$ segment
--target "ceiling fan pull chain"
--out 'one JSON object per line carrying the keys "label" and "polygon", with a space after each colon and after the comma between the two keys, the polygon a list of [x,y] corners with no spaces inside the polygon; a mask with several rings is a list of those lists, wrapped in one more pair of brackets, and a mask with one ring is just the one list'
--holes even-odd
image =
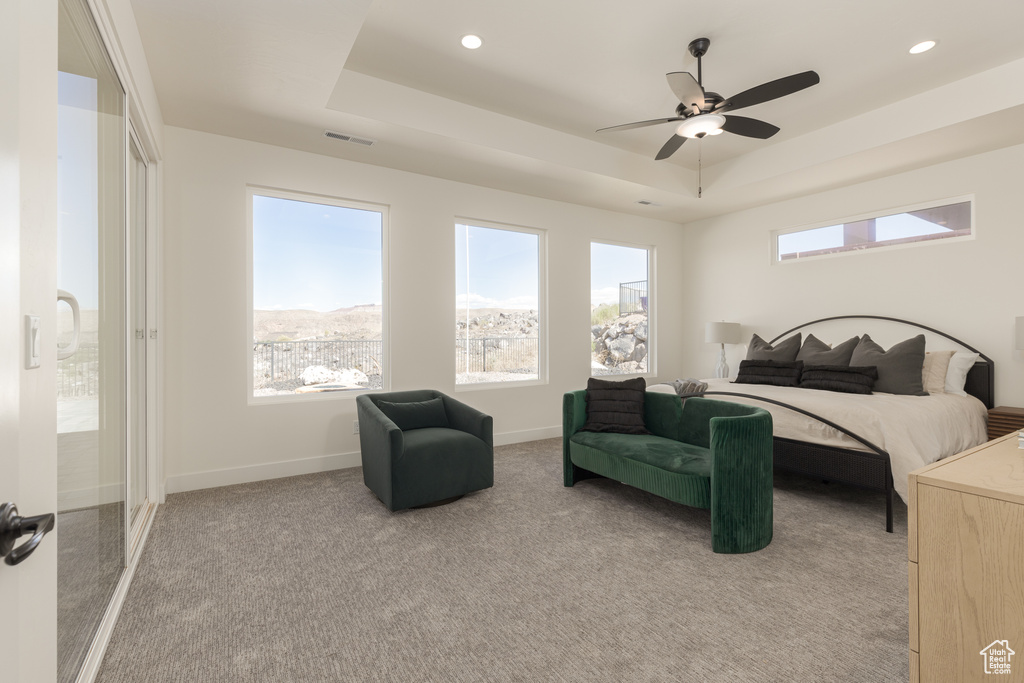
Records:
{"label": "ceiling fan pull chain", "polygon": [[698,138],[698,198],[702,198],[702,139]]}

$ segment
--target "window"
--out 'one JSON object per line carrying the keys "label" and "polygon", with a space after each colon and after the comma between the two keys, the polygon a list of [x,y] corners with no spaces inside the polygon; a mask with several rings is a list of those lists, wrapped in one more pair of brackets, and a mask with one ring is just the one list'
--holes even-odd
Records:
{"label": "window", "polygon": [[643,374],[651,371],[652,344],[651,323],[649,316],[652,301],[649,280],[650,249],[592,242],[591,247],[591,375]]}
{"label": "window", "polygon": [[456,289],[456,320],[455,339],[456,385],[541,380],[543,316],[541,306],[544,267],[543,263],[542,233],[536,230],[465,223],[455,225]]}
{"label": "window", "polygon": [[292,193],[250,189],[251,213],[251,261],[252,397],[311,395],[385,387],[384,322],[384,241],[387,216],[386,207]]}
{"label": "window", "polygon": [[972,235],[972,201],[969,199],[953,203],[926,206],[886,215],[862,217],[840,224],[775,233],[776,261],[786,261],[878,247],[968,236]]}

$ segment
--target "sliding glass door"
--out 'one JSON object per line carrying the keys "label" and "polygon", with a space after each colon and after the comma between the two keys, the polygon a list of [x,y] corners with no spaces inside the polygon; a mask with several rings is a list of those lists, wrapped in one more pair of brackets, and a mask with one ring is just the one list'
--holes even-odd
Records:
{"label": "sliding glass door", "polygon": [[128,356],[126,264],[126,135],[125,96],[85,0],[60,0],[58,66],[58,385],[58,682],[67,683],[76,680],[126,565],[126,480],[128,441]]}

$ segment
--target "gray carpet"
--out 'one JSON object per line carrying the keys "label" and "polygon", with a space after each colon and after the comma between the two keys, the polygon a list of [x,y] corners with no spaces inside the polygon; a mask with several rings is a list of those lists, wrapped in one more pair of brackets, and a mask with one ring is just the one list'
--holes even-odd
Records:
{"label": "gray carpet", "polygon": [[173,495],[160,509],[99,676],[99,683],[181,681],[396,681],[749,681],[900,681],[908,679],[907,632],[906,507],[897,504],[896,534],[885,534],[882,495],[793,477],[777,477],[774,540],[766,549],[749,555],[716,555],[710,551],[710,513],[681,506],[608,480],[588,480],[568,489],[562,486],[560,439],[496,448],[495,487],[442,507],[391,513],[363,486],[359,468]]}
{"label": "gray carpet", "polygon": [[59,512],[57,517],[58,541],[57,621],[58,683],[74,683],[123,571],[125,557],[123,503],[111,503],[93,507]]}

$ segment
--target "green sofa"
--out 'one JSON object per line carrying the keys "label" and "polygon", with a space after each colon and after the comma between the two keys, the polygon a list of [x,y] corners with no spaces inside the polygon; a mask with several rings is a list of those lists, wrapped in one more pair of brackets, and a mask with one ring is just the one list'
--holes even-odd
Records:
{"label": "green sofa", "polygon": [[770,544],[773,531],[773,510],[772,417],[765,409],[703,398],[690,398],[683,402],[676,395],[648,392],[644,399],[645,423],[650,436],[580,431],[586,421],[586,390],[565,393],[563,407],[563,462],[565,487],[570,487],[582,479],[598,476],[611,478],[678,503],[711,510],[712,550],[718,553],[743,553],[756,551]]}

